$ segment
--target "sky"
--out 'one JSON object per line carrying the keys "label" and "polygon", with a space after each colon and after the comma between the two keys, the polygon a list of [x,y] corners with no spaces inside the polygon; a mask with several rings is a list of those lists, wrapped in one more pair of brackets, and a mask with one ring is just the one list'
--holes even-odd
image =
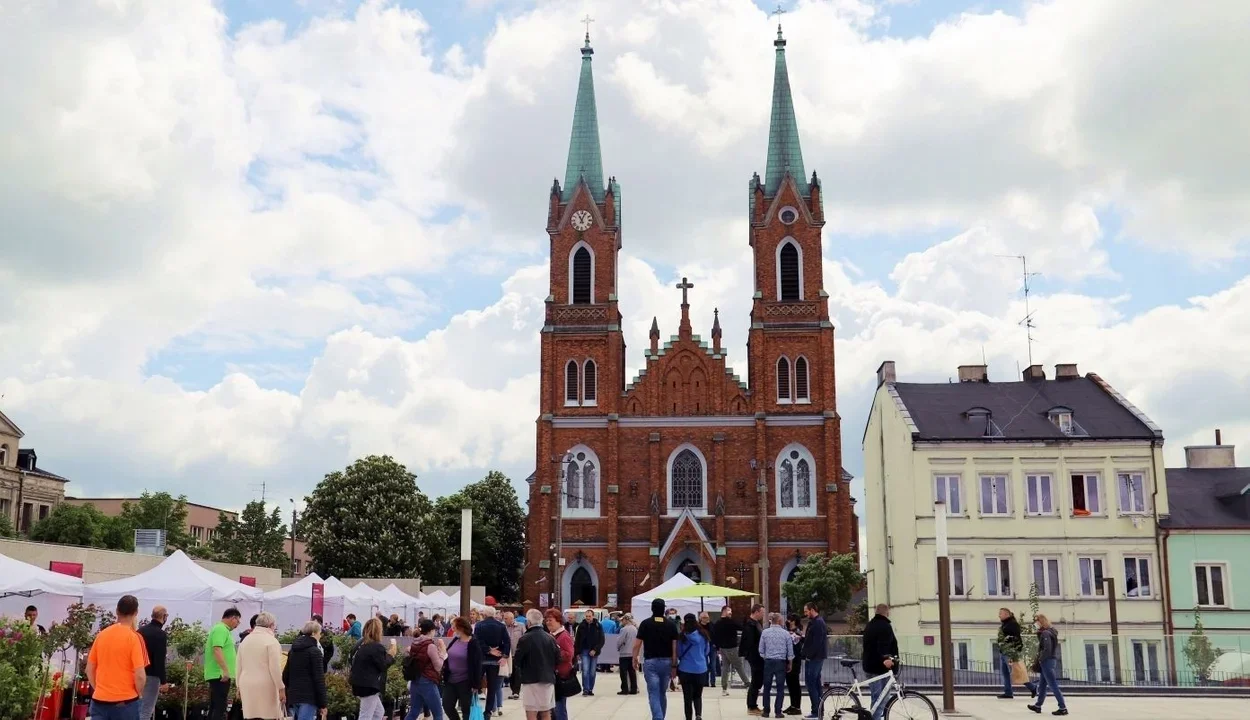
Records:
{"label": "sky", "polygon": [[[261,495],[279,504],[306,495],[323,475],[367,454],[392,454],[416,473],[423,492],[440,497],[498,468],[521,484],[534,467],[539,338],[547,280],[545,222],[551,178],[563,178],[585,17],[589,14],[605,172],[622,184],[624,226],[619,288],[631,378],[642,363],[652,316],[672,335],[680,315],[676,279],[689,276],[695,332],[707,333],[718,307],[731,362],[744,378],[751,267],[744,210],[747,179],[764,168],[773,65],[774,4],[744,0],[103,0],[0,0],[7,18],[0,28],[0,404],[47,469],[71,478],[70,495],[105,496],[166,489],[200,503],[236,508]],[[824,269],[836,331],[837,384],[847,470],[862,475],[861,438],[880,362],[896,360],[900,381],[947,381],[960,364],[988,362],[991,380],[1013,380],[1028,363],[1020,256],[1028,257],[1035,324],[1032,360],[1097,372],[1164,428],[1168,464],[1182,464],[1184,445],[1210,443],[1215,428],[1250,449],[1250,52],[1241,29],[1250,26],[1250,2],[1145,0],[958,2],[950,0],[802,0],[783,2],[789,64],[806,167],[819,173],[825,194]]]}

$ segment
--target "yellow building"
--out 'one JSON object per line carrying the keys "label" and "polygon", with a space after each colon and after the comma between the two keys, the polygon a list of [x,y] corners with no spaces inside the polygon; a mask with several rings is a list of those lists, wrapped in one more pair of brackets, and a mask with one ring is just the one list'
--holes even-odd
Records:
{"label": "yellow building", "polygon": [[20,448],[24,432],[0,411],[0,516],[7,517],[12,527],[19,533],[29,532],[35,523],[49,515],[54,508],[64,500],[66,479],[39,466],[34,448]]}
{"label": "yellow building", "polygon": [[863,440],[869,604],[888,603],[901,651],[937,656],[938,616],[934,510],[937,499],[945,501],[951,562],[951,614],[957,667],[995,671],[997,658],[998,609],[1004,607],[1028,616],[1030,587],[1036,584],[1040,607],[1060,631],[1065,676],[1112,682],[1117,666],[1110,621],[1113,594],[1118,618],[1120,671],[1124,680],[1147,682],[1166,677],[1168,653],[1163,641],[1165,580],[1160,572],[1156,519],[1168,513],[1161,429],[1096,374],[1080,376],[1075,365],[1056,365],[1056,378],[1047,380],[1041,366],[1031,366],[1017,382],[989,382],[985,365],[959,367],[959,383],[897,383],[894,362],[884,362],[878,370],[878,386]]}

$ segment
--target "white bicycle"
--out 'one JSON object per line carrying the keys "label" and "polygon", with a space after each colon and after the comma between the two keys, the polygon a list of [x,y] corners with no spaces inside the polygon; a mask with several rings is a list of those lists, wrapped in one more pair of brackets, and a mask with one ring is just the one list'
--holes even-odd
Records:
{"label": "white bicycle", "polygon": [[[938,713],[933,703],[924,695],[916,691],[906,689],[896,673],[900,668],[899,658],[891,658],[894,663],[894,671],[860,681],[853,668],[860,660],[849,658],[839,658],[840,664],[851,671],[853,680],[850,686],[826,684],[822,693],[820,717],[824,720],[872,720],[875,711],[884,704],[883,719],[888,720],[937,720]],[[870,688],[873,682],[886,679],[887,683],[876,703],[872,703]]]}

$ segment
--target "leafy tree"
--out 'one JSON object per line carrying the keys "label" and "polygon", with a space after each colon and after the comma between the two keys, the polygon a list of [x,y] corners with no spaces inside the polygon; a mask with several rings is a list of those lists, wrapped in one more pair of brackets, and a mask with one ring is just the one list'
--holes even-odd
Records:
{"label": "leafy tree", "polygon": [[16,533],[11,520],[7,514],[3,515],[0,515],[0,537],[9,538],[15,537]]}
{"label": "leafy tree", "polygon": [[824,614],[841,611],[847,607],[854,591],[862,584],[864,576],[859,570],[857,557],[852,553],[827,555],[818,553],[808,556],[799,566],[793,580],[783,584],[782,592],[790,606],[797,609],[809,602],[815,602]]}
{"label": "leafy tree", "polygon": [[140,529],[165,529],[167,551],[171,552],[177,549],[188,550],[197,544],[187,531],[187,500],[185,494],[176,498],[167,492],[152,493],[145,490],[137,501],[123,503],[120,517],[131,530]]}
{"label": "leafy tree", "polygon": [[415,475],[389,456],[368,456],[357,461],[343,470],[327,474],[305,501],[306,505],[300,524],[308,538],[308,550],[318,574],[344,577],[428,577],[430,566],[445,554],[444,534],[437,529],[433,503],[418,488]]}
{"label": "leafy tree", "polygon": [[219,521],[214,535],[203,555],[208,558],[216,561],[284,569],[286,575],[290,573],[290,557],[286,554],[284,545],[287,529],[277,508],[268,514],[262,501],[252,501],[247,504],[238,520],[223,512],[219,514]]}
{"label": "leafy tree", "polygon": [[37,522],[31,529],[29,537],[36,541],[119,550],[132,550],[133,538],[125,532],[119,532],[121,523],[105,515],[90,504],[79,506],[63,503],[54,508],[47,517]]}
{"label": "leafy tree", "polygon": [[525,516],[510,478],[497,471],[492,471],[480,481],[467,485],[459,492],[439,499],[436,504],[437,521],[449,552],[442,553],[444,561],[427,582],[434,584],[459,584],[458,553],[449,551],[459,546],[461,511],[465,507],[473,509],[472,546],[472,582],[485,586],[487,593],[506,603],[517,600],[520,593],[520,570],[524,562],[525,548],[524,532]]}
{"label": "leafy tree", "polygon": [[1182,650],[1187,663],[1191,668],[1200,682],[1205,683],[1209,682],[1211,678],[1212,667],[1215,663],[1224,653],[1222,649],[1214,646],[1206,634],[1199,610],[1195,606],[1194,615],[1194,627]]}

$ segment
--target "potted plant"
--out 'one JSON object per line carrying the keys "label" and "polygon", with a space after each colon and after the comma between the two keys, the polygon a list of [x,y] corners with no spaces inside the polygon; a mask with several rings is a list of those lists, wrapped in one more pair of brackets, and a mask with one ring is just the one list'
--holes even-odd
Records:
{"label": "potted plant", "polygon": [[182,688],[182,716],[185,720],[192,700],[192,689],[202,685],[206,696],[207,686],[203,678],[202,668],[197,671],[198,666],[194,661],[202,651],[207,640],[208,633],[199,621],[189,625],[176,617],[167,632],[170,643],[181,662],[175,664],[180,665],[179,670],[183,679]]}
{"label": "potted plant", "polygon": [[42,644],[39,634],[23,619],[0,617],[0,718],[23,718],[31,716],[40,697]]}

